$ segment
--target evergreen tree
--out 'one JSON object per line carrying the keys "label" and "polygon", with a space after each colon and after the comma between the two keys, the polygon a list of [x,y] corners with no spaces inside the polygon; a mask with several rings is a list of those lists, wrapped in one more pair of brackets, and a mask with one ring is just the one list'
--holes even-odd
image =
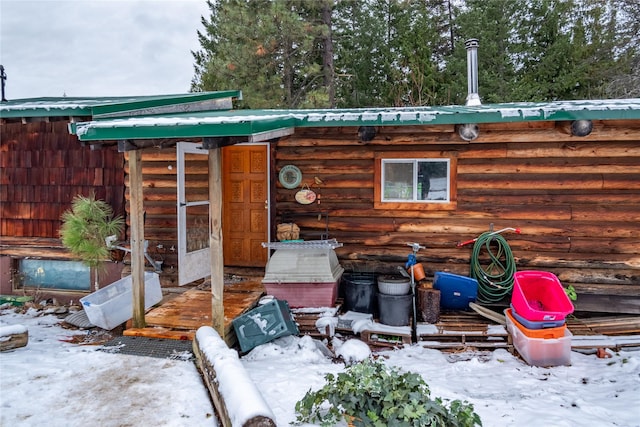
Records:
{"label": "evergreen tree", "polygon": [[609,79],[605,82],[604,93],[605,97],[620,98],[625,98],[640,97],[640,3],[636,0],[612,0],[610,6],[610,8],[617,18],[615,32],[617,36],[616,48],[619,56],[619,67],[609,75]]}
{"label": "evergreen tree", "polygon": [[387,80],[390,70],[387,62],[390,58],[389,39],[387,22],[389,1],[385,0],[374,0],[370,1],[347,1],[337,2],[335,9],[334,21],[334,37],[336,58],[335,62],[337,82],[336,87],[337,105],[343,107],[362,107],[382,105]]}
{"label": "evergreen tree", "polygon": [[192,82],[192,91],[239,89],[243,91],[243,99],[239,106],[247,108],[266,108],[315,106],[317,99],[325,107],[328,97],[317,95],[324,91],[321,68],[317,60],[321,53],[315,49],[317,38],[321,36],[323,29],[318,15],[320,11],[318,2],[311,0],[219,0],[208,2],[211,12],[209,19],[202,19],[206,31],[198,33],[202,50],[194,52],[195,66],[195,76]]}
{"label": "evergreen tree", "polygon": [[451,97],[450,101],[456,104],[464,103],[467,95],[467,66],[466,51],[464,43],[467,39],[474,38],[478,39],[480,45],[478,55],[478,75],[480,96],[483,103],[492,103],[509,101],[515,84],[515,73],[513,57],[514,41],[512,34],[513,24],[513,15],[516,9],[521,6],[522,1],[486,0],[468,0],[456,18],[454,34],[455,46],[454,55],[447,59],[446,81],[450,89]]}
{"label": "evergreen tree", "polygon": [[244,99],[239,106],[245,108],[352,107],[464,104],[467,94],[467,65],[464,41],[470,38],[479,38],[479,93],[483,103],[638,96],[640,65],[640,4],[634,0],[224,0],[209,0],[210,16],[201,20],[205,30],[198,33],[202,50],[194,52],[195,68],[192,91],[242,89]]}
{"label": "evergreen tree", "polygon": [[516,29],[520,45],[515,57],[522,59],[522,65],[518,70],[518,84],[513,88],[512,99],[539,101],[546,100],[577,99],[602,97],[605,83],[609,75],[624,66],[616,52],[618,43],[615,10],[600,1],[588,0],[529,0],[529,7],[524,9],[518,20],[522,24]]}
{"label": "evergreen tree", "polygon": [[340,106],[390,106],[435,104],[440,96],[442,74],[440,69],[444,64],[444,55],[449,50],[448,11],[448,1],[438,0],[372,0],[356,2],[337,2],[335,22],[336,67],[338,74],[338,97]]}
{"label": "evergreen tree", "polygon": [[393,20],[394,36],[391,41],[392,51],[395,55],[394,62],[395,66],[392,70],[392,92],[389,100],[395,105],[435,105],[447,97],[442,94],[443,75],[442,71],[445,61],[445,57],[450,51],[449,39],[448,2],[437,0],[415,0],[400,3]]}

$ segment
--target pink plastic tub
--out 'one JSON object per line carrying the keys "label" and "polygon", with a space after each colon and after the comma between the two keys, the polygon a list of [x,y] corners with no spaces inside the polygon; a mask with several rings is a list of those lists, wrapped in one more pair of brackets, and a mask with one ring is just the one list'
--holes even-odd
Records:
{"label": "pink plastic tub", "polygon": [[525,319],[531,321],[556,321],[565,319],[566,316],[574,311],[573,305],[566,294],[563,287],[558,279],[553,273],[540,271],[519,271],[514,274],[514,283],[511,303],[516,312]]}

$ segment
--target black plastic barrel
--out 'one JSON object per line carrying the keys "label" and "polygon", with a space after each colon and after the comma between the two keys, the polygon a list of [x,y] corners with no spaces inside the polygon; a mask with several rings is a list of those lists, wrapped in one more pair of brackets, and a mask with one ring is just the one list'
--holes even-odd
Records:
{"label": "black plastic barrel", "polygon": [[375,274],[371,273],[347,273],[342,276],[344,295],[344,299],[345,311],[352,311],[371,314],[375,315],[376,307],[376,281]]}
{"label": "black plastic barrel", "polygon": [[412,310],[413,300],[413,296],[411,293],[406,295],[389,295],[381,293],[377,293],[379,317],[380,323],[391,326],[408,326],[410,322],[410,318]]}

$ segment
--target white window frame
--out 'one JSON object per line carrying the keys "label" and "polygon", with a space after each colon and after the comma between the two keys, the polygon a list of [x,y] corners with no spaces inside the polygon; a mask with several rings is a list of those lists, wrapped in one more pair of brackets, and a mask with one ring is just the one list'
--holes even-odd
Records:
{"label": "white window frame", "polygon": [[[450,159],[446,158],[416,158],[412,159],[404,158],[401,159],[395,158],[389,159],[381,159],[382,164],[381,169],[382,176],[381,183],[381,202],[424,203],[449,203],[451,192],[450,167]],[[446,163],[446,170],[445,183],[446,181],[445,196],[443,199],[419,199],[420,183],[418,182],[419,174],[419,163],[430,163],[429,162]],[[385,165],[395,163],[411,163],[412,169],[411,198],[401,197],[394,198],[385,196],[387,179],[385,174],[386,170]]]}

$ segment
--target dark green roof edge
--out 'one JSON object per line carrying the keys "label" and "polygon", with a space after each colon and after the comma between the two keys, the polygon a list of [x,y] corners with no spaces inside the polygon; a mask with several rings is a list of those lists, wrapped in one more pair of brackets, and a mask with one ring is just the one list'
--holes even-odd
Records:
{"label": "dark green roof edge", "polygon": [[236,98],[241,99],[242,93],[238,90],[230,90],[226,91],[206,92],[197,92],[184,94],[170,95],[111,97],[54,97],[32,98],[11,100],[0,103],[0,118],[27,118],[85,116],[93,117],[97,115],[106,114],[116,115],[121,112],[123,116],[130,111],[151,108],[227,98]]}
{"label": "dark green roof edge", "polygon": [[115,100],[115,98],[106,98],[102,100],[99,98],[68,98],[34,98],[13,100],[0,103],[0,118],[31,118],[48,117],[81,116],[92,116],[92,108],[95,103]]}
{"label": "dark green roof edge", "polygon": [[180,95],[160,96],[153,97],[137,98],[128,102],[112,104],[98,105],[93,108],[93,115],[98,116],[107,114],[124,113],[128,111],[154,108],[179,104],[190,103],[214,99],[233,98],[241,98],[241,91],[228,91],[206,92],[198,92]]}
{"label": "dark green roof edge", "polygon": [[70,125],[70,131],[78,136],[81,141],[100,140],[165,138],[183,138],[227,136],[247,136],[292,127],[367,126],[446,125],[454,124],[541,121],[604,120],[640,120],[640,99],[622,99],[618,100],[565,101],[538,103],[518,103],[488,104],[474,107],[464,106],[385,108],[283,110],[247,110],[211,111],[192,113],[97,120]]}
{"label": "dark green roof edge", "polygon": [[83,127],[81,123],[69,123],[70,133],[76,134],[81,141],[102,140],[145,139],[164,139],[237,136],[241,137],[270,132],[280,129],[287,129],[295,126],[295,121],[292,117],[274,120],[244,121],[223,125],[212,123],[174,124],[141,125],[121,126],[93,127]]}

